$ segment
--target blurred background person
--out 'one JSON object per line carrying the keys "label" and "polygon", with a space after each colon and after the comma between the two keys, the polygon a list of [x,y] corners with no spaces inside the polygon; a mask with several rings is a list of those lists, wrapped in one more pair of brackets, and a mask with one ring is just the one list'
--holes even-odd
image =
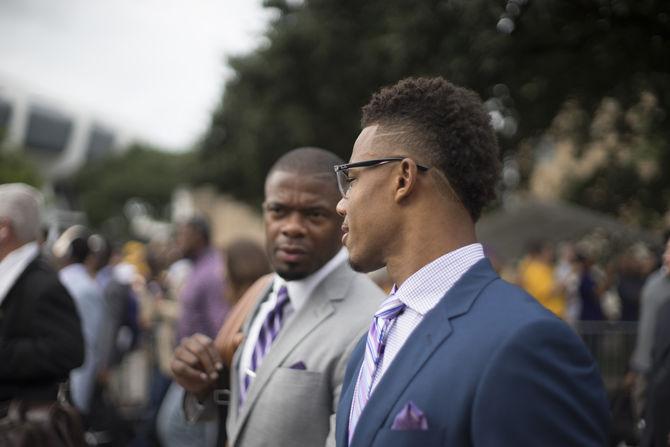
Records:
{"label": "blurred background person", "polygon": [[141,319],[143,326],[150,327],[153,369],[152,380],[152,401],[159,406],[170,384],[172,375],[170,365],[174,348],[177,342],[177,321],[180,314],[179,297],[193,269],[193,262],[188,258],[183,256],[175,236],[167,241],[165,247],[161,250],[154,246],[149,249],[147,261],[151,269],[154,280],[150,282],[140,295],[142,304]]}
{"label": "blurred background person", "polygon": [[[101,267],[96,275],[96,280],[101,286],[105,308],[105,315],[100,329],[99,354],[100,359],[90,421],[92,430],[99,445],[107,442],[114,446],[126,445],[132,436],[130,407],[138,405],[139,395],[147,391],[143,389],[146,373],[142,366],[128,361],[129,355],[136,346],[140,335],[137,297],[133,286],[143,268],[143,244],[133,242],[125,243],[121,250],[115,249],[110,241],[97,234],[88,239],[91,255]],[[139,255],[130,256],[128,247],[132,247]]]}
{"label": "blurred background person", "polygon": [[224,254],[226,261],[226,284],[227,290],[226,294],[231,304],[237,303],[246,291],[258,278],[271,272],[271,268],[264,249],[261,245],[249,239],[237,239],[229,244],[224,250]]}
{"label": "blurred background person", "polygon": [[[103,288],[103,293],[107,311],[104,324],[101,347],[103,351],[101,355],[102,359],[101,371],[106,373],[118,366],[125,354],[129,352],[136,344],[139,336],[138,307],[138,299],[134,290],[134,283],[140,275],[138,268],[127,260],[128,243],[123,246],[123,252],[114,256],[115,262]],[[106,241],[103,256],[109,259],[112,249]],[[140,243],[137,250],[144,250]],[[100,284],[100,272],[96,278]]]}
{"label": "blurred background person", "polygon": [[91,259],[91,250],[89,245],[90,231],[81,225],[77,225],[66,229],[53,246],[53,253],[61,267],[59,274],[60,280],[70,293],[74,300],[79,314],[81,318],[86,352],[84,364],[71,372],[70,387],[73,401],[84,417],[85,426],[90,425],[89,415],[97,376],[101,362],[101,355],[100,344],[102,340],[103,324],[106,312],[106,308],[100,287],[95,280],[94,264]]}
{"label": "blurred background person", "polygon": [[640,298],[643,287],[650,272],[648,269],[649,259],[652,255],[647,248],[641,244],[637,244],[630,247],[617,257],[617,276],[616,290],[620,300],[621,310],[619,319],[622,321],[638,321],[639,317]]}
{"label": "blurred background person", "polygon": [[635,348],[630,362],[631,372],[626,380],[632,384],[634,391],[634,401],[637,414],[641,416],[645,405],[647,377],[652,365],[652,353],[653,339],[656,328],[657,318],[660,308],[670,301],[670,230],[664,234],[665,249],[663,253],[661,267],[649,276],[642,290],[640,305],[640,317]]}
{"label": "blurred background person", "polygon": [[564,318],[572,327],[578,321],[581,309],[581,304],[578,291],[579,277],[576,264],[576,255],[574,245],[569,242],[565,242],[559,245],[557,262],[554,271],[554,277],[555,281],[563,291],[565,299],[565,307]]}
{"label": "blurred background person", "polygon": [[176,342],[176,323],[179,316],[179,310],[178,297],[192,269],[192,263],[186,258],[174,259],[178,252],[173,241],[168,241],[163,253],[156,251],[156,247],[149,247],[147,261],[153,276],[140,296],[144,296],[142,315],[143,326],[150,328],[152,372],[151,400],[156,407],[156,413],[171,381],[170,363]]}
{"label": "blurred background person", "polygon": [[[191,217],[186,223],[179,224],[177,231],[177,243],[183,256],[191,260],[193,267],[182,288],[178,298],[179,308],[179,316],[177,322],[177,341],[200,332],[214,339],[228,312],[230,305],[225,294],[225,286],[224,282],[225,268],[222,256],[211,244],[210,224],[202,217]],[[217,421],[190,424],[186,422],[182,408],[183,388],[173,381],[163,400],[158,414],[157,427],[160,442],[163,447],[176,447],[198,445],[206,447],[215,445],[217,434]]]}
{"label": "blurred background person", "polygon": [[2,184],[0,188],[0,360],[0,416],[5,416],[9,400],[16,399],[31,401],[55,401],[60,383],[66,382],[71,370],[81,365],[84,360],[84,340],[79,316],[71,296],[61,283],[56,272],[40,254],[37,239],[41,221],[40,210],[42,197],[37,190],[24,184]]}
{"label": "blurred background person", "polygon": [[[175,342],[175,327],[178,314],[178,308],[174,292],[167,280],[167,270],[171,242],[154,241],[147,243],[145,252],[146,256],[145,261],[148,268],[148,274],[144,280],[135,282],[134,289],[139,301],[139,321],[142,333],[141,348],[147,361],[149,386],[145,404],[140,414],[137,435],[130,445],[136,447],[159,445],[156,429],[156,418],[163,399],[171,383],[169,364]],[[187,260],[186,269],[191,264]]]}
{"label": "blurred background person", "polygon": [[179,225],[177,235],[177,243],[182,255],[192,262],[193,267],[183,286],[179,295],[180,314],[177,324],[177,338],[181,339],[198,332],[214,337],[218,331],[228,311],[230,306],[224,292],[225,288],[224,281],[225,268],[222,256],[211,244],[210,224],[204,217],[194,217]]}
{"label": "blurred background person", "polygon": [[605,282],[598,280],[599,274],[594,267],[594,261],[592,255],[583,249],[576,254],[576,264],[579,277],[578,290],[578,294],[580,302],[580,321],[602,321],[606,319],[602,305],[602,297],[604,292],[608,287]]}
{"label": "blurred background person", "polygon": [[657,447],[670,445],[670,300],[660,308],[658,313],[651,354],[651,365],[648,375],[647,397],[643,416],[645,421],[642,436],[641,447]]}
{"label": "blurred background person", "polygon": [[536,240],[529,243],[527,256],[520,264],[518,277],[519,285],[522,287],[539,302],[548,309],[561,318],[564,318],[566,305],[562,285],[555,280],[554,271],[554,255],[553,246],[547,241]]}

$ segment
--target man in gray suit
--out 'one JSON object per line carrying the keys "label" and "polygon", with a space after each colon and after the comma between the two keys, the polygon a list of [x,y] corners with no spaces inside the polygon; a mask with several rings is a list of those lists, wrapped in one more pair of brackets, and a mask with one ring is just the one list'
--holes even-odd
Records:
{"label": "man in gray suit", "polygon": [[[354,342],[366,330],[371,315],[384,297],[382,291],[365,276],[354,272],[347,263],[347,253],[342,247],[341,219],[334,209],[340,197],[332,166],[341,162],[338,156],[320,149],[304,148],[289,152],[277,161],[266,177],[264,211],[267,253],[275,272],[271,285],[261,294],[243,326],[244,340],[234,355],[230,375],[230,389],[227,425],[228,442],[231,447],[274,446],[303,446],[334,445],[335,414],[345,367]],[[175,378],[190,393],[185,402],[187,418],[198,412],[203,418],[214,406],[215,396],[222,396],[220,390],[212,391],[221,374],[223,363],[210,338],[198,334],[182,341],[176,351],[172,366]]]}

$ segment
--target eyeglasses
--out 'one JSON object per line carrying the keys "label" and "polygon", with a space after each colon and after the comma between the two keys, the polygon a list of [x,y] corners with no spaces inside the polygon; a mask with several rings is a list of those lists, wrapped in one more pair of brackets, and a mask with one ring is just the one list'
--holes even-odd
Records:
{"label": "eyeglasses", "polygon": [[[396,156],[398,157],[392,157],[368,160],[333,166],[337,176],[338,186],[343,198],[347,198],[353,179],[349,177],[348,171],[352,168],[369,168],[384,165],[392,162],[401,161],[409,157]],[[430,168],[428,167],[416,164],[417,168],[421,171],[425,172]]]}

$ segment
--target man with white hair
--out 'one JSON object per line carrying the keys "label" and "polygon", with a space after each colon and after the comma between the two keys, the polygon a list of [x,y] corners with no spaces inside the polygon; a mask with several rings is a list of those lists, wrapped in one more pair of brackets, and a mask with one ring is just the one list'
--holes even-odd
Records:
{"label": "man with white hair", "polygon": [[40,254],[37,239],[40,228],[41,194],[26,184],[14,183],[0,185],[0,360],[0,415],[6,410],[8,401],[16,398],[28,401],[52,401],[56,399],[59,384],[67,380],[70,371],[83,363],[84,347],[80,321],[72,299],[59,280],[56,272]]}

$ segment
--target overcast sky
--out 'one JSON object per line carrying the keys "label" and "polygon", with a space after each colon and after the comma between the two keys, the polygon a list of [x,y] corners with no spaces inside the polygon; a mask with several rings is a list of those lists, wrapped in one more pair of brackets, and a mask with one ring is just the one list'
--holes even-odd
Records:
{"label": "overcast sky", "polygon": [[133,134],[169,149],[184,148],[194,142],[208,127],[210,113],[218,103],[224,79],[231,74],[226,65],[226,56],[247,52],[259,44],[271,13],[261,8],[261,0],[0,0],[0,82],[16,83],[31,93],[42,95],[76,110],[84,110]]}

